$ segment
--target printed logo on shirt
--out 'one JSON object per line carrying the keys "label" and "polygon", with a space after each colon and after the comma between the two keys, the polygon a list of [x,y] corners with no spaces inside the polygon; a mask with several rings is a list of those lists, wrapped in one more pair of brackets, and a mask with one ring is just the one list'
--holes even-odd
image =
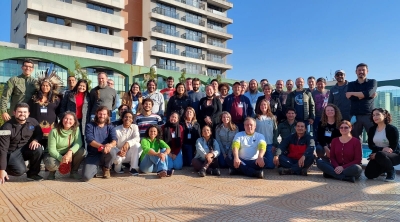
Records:
{"label": "printed logo on shirt", "polygon": [[29,130],[34,130],[35,127],[33,126],[29,126]]}
{"label": "printed logo on shirt", "polygon": [[297,94],[295,97],[295,101],[297,105],[304,105],[303,98],[303,94]]}

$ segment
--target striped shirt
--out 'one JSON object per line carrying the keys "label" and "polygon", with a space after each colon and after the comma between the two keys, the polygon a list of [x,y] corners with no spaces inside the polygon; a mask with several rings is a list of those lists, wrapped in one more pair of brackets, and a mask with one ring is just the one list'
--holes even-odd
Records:
{"label": "striped shirt", "polygon": [[162,119],[159,115],[155,114],[151,114],[147,116],[145,116],[142,114],[137,116],[136,117],[136,125],[138,126],[141,138],[145,137],[145,131],[152,125],[162,125]]}

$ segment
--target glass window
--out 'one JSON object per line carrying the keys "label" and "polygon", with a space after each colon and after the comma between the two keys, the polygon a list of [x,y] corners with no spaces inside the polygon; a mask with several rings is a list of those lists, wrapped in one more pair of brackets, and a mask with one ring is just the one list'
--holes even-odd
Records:
{"label": "glass window", "polygon": [[55,41],[55,47],[58,48],[62,48],[62,42],[58,41]]}
{"label": "glass window", "polygon": [[41,45],[45,46],[46,44],[46,40],[42,38],[39,38],[38,40],[38,44]]}
{"label": "glass window", "polygon": [[70,51],[71,47],[71,44],[69,43],[64,42],[63,44],[62,42],[62,48],[65,49],[69,49]]}
{"label": "glass window", "polygon": [[47,16],[47,17],[46,21],[52,23],[56,23],[56,18],[51,16]]}
{"label": "glass window", "polygon": [[107,34],[108,34],[108,28],[102,27],[100,27],[100,33]]}
{"label": "glass window", "polygon": [[65,25],[65,20],[60,18],[57,18],[56,20],[57,24],[61,25]]}
{"label": "glass window", "polygon": [[46,42],[46,46],[49,46],[54,47],[54,41],[52,40],[47,40]]}
{"label": "glass window", "polygon": [[87,30],[90,31],[95,31],[95,26],[90,24],[87,24],[86,27]]}

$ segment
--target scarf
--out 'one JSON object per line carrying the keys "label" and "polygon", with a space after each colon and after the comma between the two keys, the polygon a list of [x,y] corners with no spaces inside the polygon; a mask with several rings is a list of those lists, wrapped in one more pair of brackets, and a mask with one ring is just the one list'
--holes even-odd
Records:
{"label": "scarf", "polygon": [[175,123],[172,123],[169,121],[165,124],[164,129],[164,142],[168,143],[169,145],[173,138],[172,137],[170,129],[174,129],[175,133],[175,145],[176,147],[180,147],[181,145],[181,135],[180,126],[179,122]]}

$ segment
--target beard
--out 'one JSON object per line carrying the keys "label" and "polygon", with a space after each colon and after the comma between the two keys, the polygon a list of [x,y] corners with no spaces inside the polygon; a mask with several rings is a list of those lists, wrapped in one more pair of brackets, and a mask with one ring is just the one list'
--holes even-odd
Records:
{"label": "beard", "polygon": [[255,94],[258,90],[256,89],[252,90],[254,89],[249,89],[249,90],[251,94]]}
{"label": "beard", "polygon": [[21,121],[26,121],[27,117],[23,115],[18,115],[20,116],[16,117],[15,116],[16,120]]}
{"label": "beard", "polygon": [[98,84],[99,88],[103,89],[108,85],[106,83],[100,84],[101,83]]}

